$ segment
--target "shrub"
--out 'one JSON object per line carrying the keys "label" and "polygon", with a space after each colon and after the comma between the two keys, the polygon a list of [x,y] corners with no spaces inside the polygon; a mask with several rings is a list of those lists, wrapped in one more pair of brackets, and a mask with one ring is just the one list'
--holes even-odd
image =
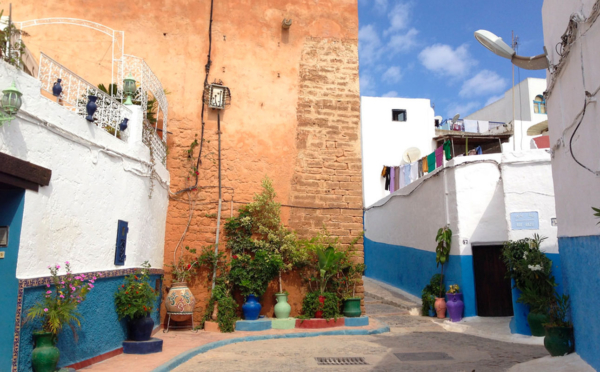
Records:
{"label": "shrub", "polygon": [[[311,292],[306,295],[303,301],[302,312],[301,318],[305,319],[310,318],[314,318],[316,311],[321,310],[323,311],[323,318],[328,320],[332,318],[336,320],[340,315],[340,301],[338,297],[335,293],[328,292],[322,293],[315,291],[316,292]],[[319,300],[319,296],[325,296],[324,304],[322,306]]]}
{"label": "shrub", "polygon": [[124,282],[115,294],[115,302],[116,310],[120,320],[125,317],[129,317],[131,319],[142,318],[148,315],[152,310],[158,296],[158,294],[152,287],[149,282],[149,270],[151,266],[147,261],[142,264],[142,269],[138,269],[136,272],[125,277]]}

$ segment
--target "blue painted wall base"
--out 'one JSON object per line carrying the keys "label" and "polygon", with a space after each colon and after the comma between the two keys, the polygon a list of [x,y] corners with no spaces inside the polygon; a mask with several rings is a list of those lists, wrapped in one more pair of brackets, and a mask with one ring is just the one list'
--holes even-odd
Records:
{"label": "blue painted wall base", "polygon": [[163,340],[156,338],[152,338],[147,341],[123,341],[123,354],[148,354],[162,352],[163,344]]}
{"label": "blue painted wall base", "polygon": [[600,235],[579,237],[559,237],[559,248],[565,292],[570,295],[572,320],[574,325],[575,345],[577,354],[595,369],[600,371],[600,354],[598,350],[598,343],[600,332],[600,318],[597,313],[600,306],[600,297],[598,293],[600,286]]}

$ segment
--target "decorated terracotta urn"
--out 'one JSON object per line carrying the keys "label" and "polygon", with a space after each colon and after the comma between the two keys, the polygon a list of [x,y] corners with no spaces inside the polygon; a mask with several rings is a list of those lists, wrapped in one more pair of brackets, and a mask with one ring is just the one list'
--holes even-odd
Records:
{"label": "decorated terracotta urn", "polygon": [[[173,284],[168,293],[166,298],[165,305],[167,312],[171,313],[171,319],[175,321],[183,321],[190,317],[195,307],[195,298],[188,287],[186,282],[173,283]],[[181,315],[177,315],[177,313],[181,313]]]}

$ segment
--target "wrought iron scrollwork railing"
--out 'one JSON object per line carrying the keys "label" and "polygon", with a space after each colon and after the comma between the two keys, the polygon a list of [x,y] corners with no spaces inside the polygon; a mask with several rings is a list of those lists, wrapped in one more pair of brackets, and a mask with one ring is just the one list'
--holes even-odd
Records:
{"label": "wrought iron scrollwork railing", "polygon": [[150,149],[151,153],[155,160],[160,161],[164,165],[166,165],[167,150],[167,146],[164,140],[159,137],[156,130],[149,121],[145,119],[143,123],[143,143],[147,145]]}
{"label": "wrought iron scrollwork railing", "polygon": [[41,52],[38,73],[38,79],[41,83],[41,88],[45,91],[51,94],[53,86],[57,79],[62,79],[61,85],[63,89],[61,94],[58,98],[59,102],[66,108],[82,116],[87,116],[86,107],[89,94],[98,97],[96,103],[98,107],[94,117],[95,124],[102,128],[112,135],[123,140],[126,140],[126,134],[120,130],[119,124],[126,118],[130,118],[132,113],[129,109],[116,99],[85,80],[67,68]]}

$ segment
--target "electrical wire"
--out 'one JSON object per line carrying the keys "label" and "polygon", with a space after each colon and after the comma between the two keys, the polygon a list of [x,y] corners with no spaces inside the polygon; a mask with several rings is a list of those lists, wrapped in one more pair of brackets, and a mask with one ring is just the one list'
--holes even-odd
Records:
{"label": "electrical wire", "polygon": [[574,154],[572,145],[573,139],[583,121],[586,112],[588,97],[592,97],[590,93],[586,91],[586,97],[584,101],[584,105],[581,116],[580,120],[572,134],[569,141],[569,150],[572,157],[578,165],[582,167],[597,176],[599,176],[600,172],[594,171],[585,165],[580,162]]}

